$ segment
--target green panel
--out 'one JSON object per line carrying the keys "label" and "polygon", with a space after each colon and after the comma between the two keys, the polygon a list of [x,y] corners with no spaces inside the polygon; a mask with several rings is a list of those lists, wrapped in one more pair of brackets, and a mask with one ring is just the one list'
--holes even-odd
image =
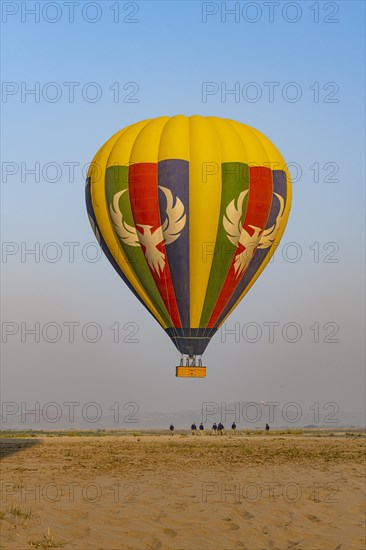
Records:
{"label": "green panel", "polygon": [[[213,259],[203,308],[200,323],[200,327],[205,327],[210,319],[212,312],[230,268],[235,252],[237,247],[229,240],[228,235],[223,223],[224,215],[229,223],[234,222],[232,235],[238,232],[236,220],[236,212],[239,212],[238,200],[241,193],[246,192],[242,199],[242,204],[240,210],[240,217],[239,221],[242,227],[248,203],[249,187],[249,168],[247,164],[236,162],[222,163],[222,190],[220,211],[218,227]],[[229,212],[226,211],[230,204]]]}
{"label": "green panel", "polygon": [[[172,326],[172,322],[157,288],[147,263],[141,246],[132,246],[124,241],[116,231],[116,233],[132,269],[154,305],[168,326]],[[120,197],[118,201],[118,207],[123,216],[123,220],[128,226],[124,226],[128,234],[128,227],[129,225],[131,229],[135,227],[131,209],[128,191],[128,166],[113,166],[106,169],[106,196],[109,207],[113,202],[114,196],[122,190],[126,190]],[[133,237],[133,233],[130,233],[132,242],[134,241]],[[114,220],[111,218],[112,224]]]}

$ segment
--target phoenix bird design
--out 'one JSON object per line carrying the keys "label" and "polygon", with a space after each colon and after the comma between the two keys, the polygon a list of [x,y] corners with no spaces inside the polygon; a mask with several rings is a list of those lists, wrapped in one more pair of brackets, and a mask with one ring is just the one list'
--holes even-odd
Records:
{"label": "phoenix bird design", "polygon": [[261,229],[252,225],[247,226],[253,230],[252,236],[243,226],[242,220],[243,214],[243,203],[244,199],[248,193],[248,189],[239,194],[236,205],[234,199],[229,203],[226,209],[226,213],[223,218],[223,225],[229,240],[234,246],[239,247],[240,244],[244,249],[241,253],[236,255],[234,265],[236,277],[239,277],[247,268],[254,254],[258,242]]}
{"label": "phoenix bird design", "polygon": [[236,247],[242,246],[245,249],[235,257],[234,268],[236,277],[239,277],[248,267],[252,259],[257,248],[264,249],[270,247],[273,243],[278,230],[281,224],[284,210],[284,200],[281,195],[274,193],[280,204],[279,212],[276,218],[275,224],[261,233],[261,229],[251,224],[247,226],[254,231],[251,235],[243,226],[243,205],[244,199],[248,193],[248,189],[239,194],[236,205],[234,198],[228,205],[226,209],[226,213],[223,218],[223,225],[229,240]]}
{"label": "phoenix bird design", "polygon": [[[141,246],[143,247],[146,259],[151,269],[160,277],[165,268],[165,254],[157,247],[162,243],[169,245],[178,239],[186,223],[186,215],[184,211],[184,206],[181,200],[177,196],[174,204],[174,198],[172,192],[167,188],[159,186],[159,189],[164,193],[167,202],[166,213],[166,218],[163,224],[153,231],[153,226],[144,224],[138,224],[134,227],[125,222],[121,211],[119,207],[119,201],[126,189],[116,193],[110,206],[110,215],[116,232],[122,241],[127,245],[136,247]],[[138,226],[141,230],[137,229]]]}

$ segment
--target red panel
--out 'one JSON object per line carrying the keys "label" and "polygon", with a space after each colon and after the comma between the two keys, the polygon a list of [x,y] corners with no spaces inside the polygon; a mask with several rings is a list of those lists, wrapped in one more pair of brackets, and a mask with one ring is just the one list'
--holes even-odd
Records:
{"label": "red panel", "polygon": [[139,163],[129,166],[129,194],[132,213],[143,251],[153,277],[166,307],[169,313],[175,327],[181,327],[181,323],[178,310],[164,243],[162,239],[160,214],[159,212],[158,189],[158,168],[156,163]]}
{"label": "red panel", "polygon": [[[264,167],[250,167],[250,181],[248,205],[243,224],[243,228],[252,239],[252,243],[258,244],[261,235],[265,227],[270,211],[272,199],[273,186],[271,169]],[[210,328],[214,327],[221,313],[244,274],[250,262],[246,266],[240,273],[236,269],[238,258],[242,253],[246,251],[244,258],[252,258],[257,247],[252,244],[246,248],[243,244],[239,242],[237,250],[212,313],[211,317],[207,325]]]}

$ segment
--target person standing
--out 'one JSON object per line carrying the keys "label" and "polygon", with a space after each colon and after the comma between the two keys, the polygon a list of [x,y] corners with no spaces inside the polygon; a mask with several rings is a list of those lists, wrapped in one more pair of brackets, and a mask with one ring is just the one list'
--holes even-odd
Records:
{"label": "person standing", "polygon": [[212,435],[216,436],[217,434],[218,427],[216,423],[215,421],[212,427]]}
{"label": "person standing", "polygon": [[175,425],[171,424],[169,430],[170,428],[170,432],[173,437],[174,434],[174,426]]}
{"label": "person standing", "polygon": [[203,435],[204,429],[203,423],[201,421],[199,428],[199,434],[200,436]]}
{"label": "person standing", "polygon": [[193,436],[195,435],[197,431],[197,427],[195,423],[195,421],[191,426],[192,437]]}
{"label": "person standing", "polygon": [[267,422],[265,426],[266,434],[268,434],[269,433],[270,427],[268,423]]}
{"label": "person standing", "polygon": [[237,427],[235,422],[233,422],[231,427],[232,429],[233,435],[236,435],[236,429]]}

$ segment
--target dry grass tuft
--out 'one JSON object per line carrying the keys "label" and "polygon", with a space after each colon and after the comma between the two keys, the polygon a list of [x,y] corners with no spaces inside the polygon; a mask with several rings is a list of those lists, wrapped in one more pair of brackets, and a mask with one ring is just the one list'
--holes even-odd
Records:
{"label": "dry grass tuft", "polygon": [[28,543],[31,547],[42,550],[52,548],[62,548],[71,541],[62,541],[64,540],[56,541],[55,536],[51,531],[49,527],[46,533],[44,533],[42,538],[37,541],[28,541]]}

